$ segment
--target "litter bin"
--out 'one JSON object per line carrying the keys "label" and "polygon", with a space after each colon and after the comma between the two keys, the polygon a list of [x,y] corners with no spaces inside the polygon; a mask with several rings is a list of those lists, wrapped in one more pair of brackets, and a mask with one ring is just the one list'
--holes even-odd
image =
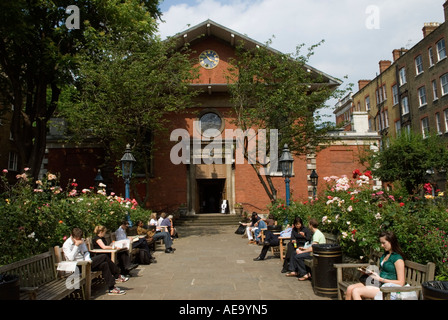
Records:
{"label": "litter bin", "polygon": [[427,282],[423,282],[422,285],[422,290],[423,300],[448,300],[448,281],[429,281]]}
{"label": "litter bin", "polygon": [[315,244],[312,246],[313,250],[313,268],[312,273],[314,288],[314,293],[319,296],[332,297],[337,297],[337,275],[336,268],[332,265],[342,262],[342,251],[340,246],[335,244]]}
{"label": "litter bin", "polygon": [[15,275],[12,275],[0,274],[0,300],[19,300],[20,296],[19,277]]}

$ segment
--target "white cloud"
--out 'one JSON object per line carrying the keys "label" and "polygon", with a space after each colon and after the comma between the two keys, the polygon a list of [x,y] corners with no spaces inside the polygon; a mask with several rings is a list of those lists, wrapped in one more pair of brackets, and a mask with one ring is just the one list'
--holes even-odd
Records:
{"label": "white cloud", "polygon": [[[444,22],[443,6],[444,0],[306,0],[184,0],[165,0],[163,7],[168,8],[163,14],[164,23],[159,27],[162,38],[173,35],[209,19],[260,42],[265,42],[273,37],[272,47],[286,53],[294,52],[297,45],[304,43],[306,48],[324,39],[324,43],[315,50],[315,55],[309,60],[312,66],[341,80],[347,74],[348,82],[353,83],[356,92],[358,79],[373,79],[379,71],[378,60],[392,60],[392,50],[401,47],[412,46],[422,39],[422,27],[425,22]],[[376,19],[373,25],[380,29],[369,29],[366,25],[367,20],[372,26],[372,19]],[[370,6],[379,11],[365,11]]]}

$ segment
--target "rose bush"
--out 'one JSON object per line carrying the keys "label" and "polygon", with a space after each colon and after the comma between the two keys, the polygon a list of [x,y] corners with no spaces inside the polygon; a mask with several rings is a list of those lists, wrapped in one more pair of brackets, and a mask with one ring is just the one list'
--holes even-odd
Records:
{"label": "rose bush", "polygon": [[34,181],[27,175],[27,170],[16,176],[17,181],[12,186],[8,183],[6,177],[7,171],[3,170],[0,182],[4,191],[0,196],[0,265],[7,264],[46,251],[55,245],[61,245],[70,234],[73,227],[79,227],[85,232],[85,236],[91,236],[96,225],[103,225],[110,230],[114,230],[118,228],[121,222],[129,212],[132,222],[140,219],[147,221],[151,212],[139,207],[135,200],[124,199],[113,194],[106,195],[104,184],[97,189],[93,188],[78,190],[76,181],[72,181],[65,189],[59,186],[57,177],[51,173],[47,173],[42,180]]}
{"label": "rose bush", "polygon": [[271,211],[281,224],[286,220],[291,222],[295,216],[300,216],[305,222],[312,217],[318,219],[322,231],[337,235],[344,254],[355,259],[366,260],[373,250],[381,251],[378,235],[381,230],[390,230],[394,231],[408,259],[422,263],[430,261],[436,263],[436,271],[439,279],[448,279],[448,237],[446,233],[448,229],[448,201],[442,193],[438,193],[436,197],[418,197],[407,194],[403,189],[390,192],[372,189],[370,172],[363,173],[356,170],[351,178],[334,176],[323,178],[327,185],[326,190],[315,199],[299,202],[292,202],[288,208],[280,201],[269,206]]}

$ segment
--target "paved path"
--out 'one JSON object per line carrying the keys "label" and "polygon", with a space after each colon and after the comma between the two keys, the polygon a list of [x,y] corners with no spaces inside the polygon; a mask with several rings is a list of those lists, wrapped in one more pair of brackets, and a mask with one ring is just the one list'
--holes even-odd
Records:
{"label": "paved path", "polygon": [[128,282],[117,285],[127,291],[126,295],[118,296],[110,296],[105,293],[105,285],[98,285],[93,288],[93,299],[100,300],[332,300],[325,297],[315,296],[310,281],[299,281],[295,278],[289,278],[281,273],[282,264],[279,258],[274,256],[269,252],[265,261],[252,261],[260,253],[261,246],[248,244],[248,239],[235,234],[236,226],[223,226],[221,227],[187,227],[179,228],[180,237],[174,241],[175,253],[171,254],[164,253],[164,245],[158,245],[158,249],[155,253],[157,263],[149,265],[141,265],[131,272],[133,276]]}

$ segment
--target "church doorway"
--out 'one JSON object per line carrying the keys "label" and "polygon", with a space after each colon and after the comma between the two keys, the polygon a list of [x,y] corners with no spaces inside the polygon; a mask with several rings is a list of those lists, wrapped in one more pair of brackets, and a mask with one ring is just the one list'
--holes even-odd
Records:
{"label": "church doorway", "polygon": [[225,199],[225,183],[226,179],[197,179],[197,186],[199,202],[199,213],[220,213],[222,200]]}

